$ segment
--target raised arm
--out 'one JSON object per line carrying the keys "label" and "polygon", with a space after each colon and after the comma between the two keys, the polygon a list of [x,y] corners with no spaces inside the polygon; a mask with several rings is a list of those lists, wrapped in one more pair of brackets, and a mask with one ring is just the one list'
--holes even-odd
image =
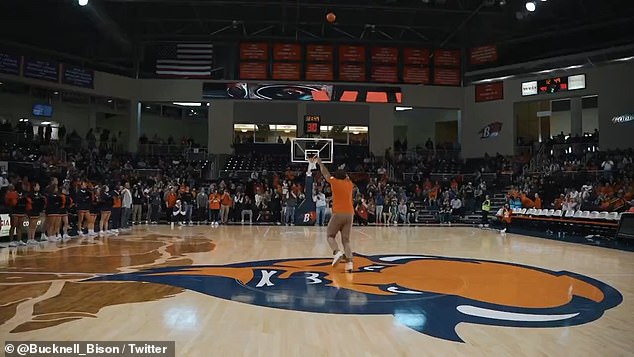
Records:
{"label": "raised arm", "polygon": [[322,163],[321,158],[316,158],[316,161],[319,165],[321,174],[328,183],[330,180],[331,175],[330,173],[326,166]]}

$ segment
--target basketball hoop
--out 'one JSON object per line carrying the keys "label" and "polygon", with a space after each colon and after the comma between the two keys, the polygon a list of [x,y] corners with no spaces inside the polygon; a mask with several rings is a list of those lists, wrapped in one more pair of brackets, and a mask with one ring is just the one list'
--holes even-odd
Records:
{"label": "basketball hoop", "polygon": [[309,159],[319,157],[323,163],[332,163],[334,151],[333,139],[319,138],[291,138],[291,162],[296,163],[308,163]]}

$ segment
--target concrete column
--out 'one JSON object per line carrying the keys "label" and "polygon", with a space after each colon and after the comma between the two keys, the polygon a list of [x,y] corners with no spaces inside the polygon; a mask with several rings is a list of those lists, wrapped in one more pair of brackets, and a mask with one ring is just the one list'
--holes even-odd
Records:
{"label": "concrete column", "polygon": [[395,121],[394,106],[387,104],[370,104],[369,115],[369,150],[377,156],[383,156],[386,148],[393,146],[394,138],[393,130]]}
{"label": "concrete column", "polygon": [[89,113],[89,129],[93,129],[93,131],[96,129],[97,125],[97,114],[95,110],[93,109],[91,109]]}
{"label": "concrete column", "polygon": [[232,145],[234,137],[233,126],[234,122],[234,101],[228,100],[216,100],[211,102],[208,114],[208,140],[207,145],[209,154],[232,154]]}
{"label": "concrete column", "polygon": [[576,98],[571,98],[570,103],[571,125],[571,134],[574,138],[575,135],[582,136],[583,134],[582,106],[582,100],[581,96]]}
{"label": "concrete column", "polygon": [[306,103],[304,102],[299,102],[297,105],[297,119],[296,123],[297,127],[297,137],[302,137],[304,134],[304,117],[307,113]]}
{"label": "concrete column", "polygon": [[141,103],[138,99],[134,99],[130,101],[130,114],[128,130],[128,151],[135,154],[138,150],[138,140],[140,135],[141,115]]}

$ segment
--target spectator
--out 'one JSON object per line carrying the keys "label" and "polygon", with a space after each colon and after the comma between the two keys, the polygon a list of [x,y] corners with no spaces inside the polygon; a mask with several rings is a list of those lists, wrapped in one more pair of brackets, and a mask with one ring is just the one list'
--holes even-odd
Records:
{"label": "spectator", "polygon": [[327,206],[326,197],[324,193],[322,192],[321,188],[318,188],[316,193],[313,197],[313,201],[315,202],[316,206],[316,225],[320,226],[324,225],[326,206]]}

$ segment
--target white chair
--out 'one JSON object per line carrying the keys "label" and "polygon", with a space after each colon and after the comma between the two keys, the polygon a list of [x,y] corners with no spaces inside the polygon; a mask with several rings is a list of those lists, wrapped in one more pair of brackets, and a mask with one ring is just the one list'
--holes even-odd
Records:
{"label": "white chair", "polygon": [[603,220],[608,220],[609,218],[609,213],[607,212],[600,212],[598,218],[598,219]]}
{"label": "white chair", "polygon": [[521,208],[520,214],[522,215],[526,214],[527,210],[528,209],[524,208],[522,210]]}
{"label": "white chair", "polygon": [[556,218],[562,217],[563,214],[562,210],[555,210],[552,215],[553,216],[558,217]]}
{"label": "white chair", "polygon": [[589,216],[590,219],[598,219],[599,217],[599,212],[597,211],[592,211]]}
{"label": "white chair", "polygon": [[575,211],[571,210],[566,210],[565,213],[565,217],[568,218],[573,218],[575,215]]}
{"label": "white chair", "polygon": [[589,219],[590,217],[590,211],[583,211],[581,215],[581,218],[585,219]]}
{"label": "white chair", "polygon": [[555,214],[555,210],[553,209],[549,209],[546,214],[547,217],[551,217]]}
{"label": "white chair", "polygon": [[610,212],[608,216],[608,219],[611,220],[619,220],[619,213],[617,212]]}
{"label": "white chair", "polygon": [[574,218],[582,218],[583,212],[584,211],[578,210],[574,213]]}

